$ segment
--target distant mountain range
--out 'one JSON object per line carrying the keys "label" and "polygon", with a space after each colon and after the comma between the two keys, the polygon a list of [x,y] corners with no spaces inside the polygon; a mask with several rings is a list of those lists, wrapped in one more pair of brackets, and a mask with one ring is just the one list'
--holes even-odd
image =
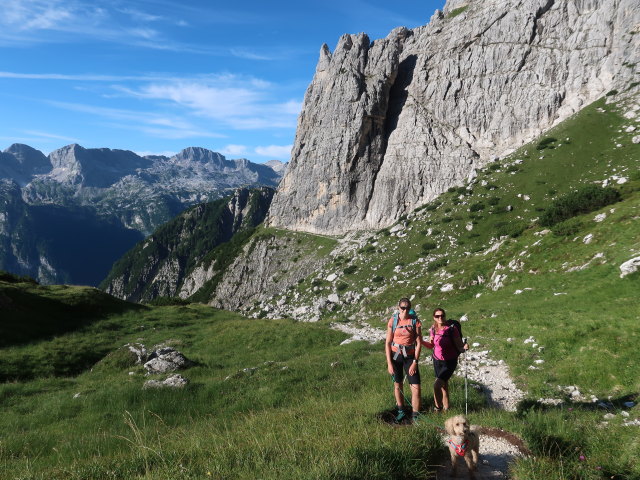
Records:
{"label": "distant mountain range", "polygon": [[86,149],[76,143],[51,152],[48,156],[27,145],[15,144],[0,153],[0,269],[23,275],[29,275],[44,283],[85,283],[96,285],[105,277],[113,262],[137,242],[190,206],[218,199],[240,187],[263,186],[276,187],[287,165],[275,160],[262,165],[244,159],[228,160],[221,154],[202,148],[190,147],[173,156],[140,156],[131,151],[106,149]]}

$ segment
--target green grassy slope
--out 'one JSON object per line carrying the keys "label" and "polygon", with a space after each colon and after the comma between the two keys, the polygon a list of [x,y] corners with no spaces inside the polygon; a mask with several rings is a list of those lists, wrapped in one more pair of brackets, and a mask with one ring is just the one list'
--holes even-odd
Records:
{"label": "green grassy slope", "polygon": [[[203,306],[157,307],[110,317],[102,330],[99,321],[91,329],[64,336],[64,340],[99,344],[109,336],[113,350],[128,341],[142,341],[148,346],[168,340],[197,365],[182,373],[192,382],[181,391],[141,390],[145,378],[142,367],[124,367],[116,361],[104,360],[78,377],[46,378],[0,385],[0,478],[58,479],[275,478],[424,478],[442,451],[434,429],[425,423],[407,435],[407,429],[395,428],[378,419],[393,404],[390,380],[384,369],[379,345],[359,344],[339,346],[345,335],[320,326],[300,324],[289,320],[251,320]],[[51,347],[54,340],[23,348],[24,358]],[[6,357],[8,349],[1,349],[0,360]],[[461,396],[456,394],[456,404],[460,407]],[[471,397],[477,406],[481,401],[475,396]]]}
{"label": "green grassy slope", "polygon": [[[503,358],[528,396],[515,414],[487,409],[475,389],[470,389],[470,415],[473,423],[506,429],[521,435],[534,455],[513,465],[512,479],[640,479],[638,426],[625,426],[624,421],[640,417],[639,406],[625,407],[624,402],[638,403],[640,388],[637,357],[640,274],[620,278],[619,264],[640,254],[640,145],[632,143],[628,127],[637,123],[621,116],[630,107],[597,102],[544,136],[556,141],[538,141],[487,167],[472,183],[449,192],[403,219],[405,237],[385,231],[361,234],[361,246],[345,251],[284,295],[288,311],[328,294],[368,291],[358,303],[338,306],[313,325],[289,320],[254,320],[201,306],[155,307],[118,312],[86,322],[76,330],[0,349],[0,370],[8,365],[34,378],[0,384],[0,478],[20,479],[313,478],[427,478],[444,453],[433,427],[442,420],[430,414],[415,428],[394,427],[380,420],[393,407],[391,384],[385,369],[382,345],[357,342],[339,346],[346,335],[327,329],[327,322],[366,320],[377,327],[400,296],[414,295],[423,317],[435,305],[443,305],[453,317],[468,315],[463,331],[496,359]],[[76,376],[54,361],[48,371],[33,367],[46,362],[51,351],[61,359],[77,345],[80,351],[112,352],[125,343],[138,340],[148,346],[169,340],[198,365],[182,373],[192,381],[183,391],[142,390],[142,367],[125,367],[113,356]],[[620,191],[622,200],[587,214],[553,232],[544,233],[536,220],[555,200],[585,184],[608,180]],[[567,399],[558,386],[577,385],[586,400],[554,407],[537,403],[539,397]],[[464,407],[463,381],[454,377],[451,387],[454,411]],[[425,368],[425,400],[429,399],[430,371]],[[37,293],[47,301],[59,287]],[[544,351],[523,342],[532,335]],[[339,273],[336,283],[325,280],[329,273]],[[495,274],[506,275],[495,291]],[[616,414],[603,424],[605,412]]]}

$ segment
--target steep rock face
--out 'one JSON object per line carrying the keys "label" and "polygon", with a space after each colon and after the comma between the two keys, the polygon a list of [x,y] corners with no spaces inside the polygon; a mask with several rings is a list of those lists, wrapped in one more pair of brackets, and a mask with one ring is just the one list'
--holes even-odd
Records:
{"label": "steep rock face", "polygon": [[324,44],[313,80],[306,93],[290,164],[273,201],[268,220],[269,225],[318,233],[341,234],[351,230],[383,227],[455,184],[459,184],[496,156],[513,150],[612,89],[626,89],[636,76],[640,45],[640,5],[634,0],[579,0],[568,2],[549,0],[479,0],[466,2],[449,0],[444,12],[436,12],[429,25],[414,30],[396,29],[386,38],[371,43],[365,34],[342,36],[333,54]]}
{"label": "steep rock face", "polygon": [[[132,301],[148,301],[161,296],[173,297],[179,295],[184,296],[185,286],[188,290],[201,275],[201,264],[215,247],[230,240],[238,232],[252,229],[264,220],[274,192],[271,188],[264,187],[256,189],[239,189],[231,196],[210,203],[197,205],[161,227],[149,237],[137,245],[115,264],[112,270],[101,285],[102,289],[116,297]],[[199,282],[198,287],[202,285],[208,278]]]}
{"label": "steep rock face", "polygon": [[48,158],[41,152],[26,145],[20,144],[14,144],[0,153],[0,178],[10,179],[16,182],[21,186],[25,185],[33,179],[36,175],[48,173],[51,169],[51,164]]}
{"label": "steep rock face", "polygon": [[153,165],[151,161],[130,151],[106,149],[86,149],[77,144],[73,144],[51,152],[49,156],[53,169],[50,175],[52,179],[64,184],[80,184],[85,187],[105,188],[111,186],[126,175],[136,174],[137,169],[147,168]]}
{"label": "steep rock face", "polygon": [[238,310],[253,302],[266,299],[289,288],[329,261],[329,257],[310,254],[293,256],[289,239],[276,236],[258,236],[250,241],[223,274],[215,289],[209,298],[208,303],[214,307],[232,310]]}

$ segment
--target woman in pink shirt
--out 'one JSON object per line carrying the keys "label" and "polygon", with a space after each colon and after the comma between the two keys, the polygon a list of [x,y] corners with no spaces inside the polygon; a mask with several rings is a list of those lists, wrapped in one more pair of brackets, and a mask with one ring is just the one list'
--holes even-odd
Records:
{"label": "woman in pink shirt", "polygon": [[433,353],[432,355],[436,380],[433,387],[434,395],[435,411],[440,412],[440,411],[449,409],[449,402],[448,381],[453,374],[457,365],[457,361],[459,354],[468,349],[468,344],[463,344],[461,333],[458,327],[452,323],[447,322],[445,310],[441,308],[436,308],[433,313],[433,324],[429,331],[430,338],[428,342],[422,340],[423,345],[429,348],[433,348]]}

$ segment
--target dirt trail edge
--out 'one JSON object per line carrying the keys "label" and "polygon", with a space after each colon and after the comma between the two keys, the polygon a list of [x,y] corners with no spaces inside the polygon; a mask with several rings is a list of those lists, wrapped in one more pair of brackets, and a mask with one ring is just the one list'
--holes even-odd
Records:
{"label": "dirt trail edge", "polygon": [[[491,360],[488,350],[476,351],[472,349],[460,357],[460,363],[455,375],[466,377],[469,383],[468,388],[480,387],[493,407],[507,411],[515,411],[519,401],[524,398],[524,394],[515,384],[510,376],[508,367],[503,360]],[[480,439],[480,456],[476,480],[507,479],[509,464],[519,457],[530,454],[518,437],[508,432],[493,428],[479,427]],[[353,335],[341,343],[346,344],[355,341],[368,341],[372,343],[385,339],[385,332],[366,324],[356,327],[351,324],[331,324],[334,329]],[[451,464],[448,455],[446,460],[436,473],[436,480],[447,480],[455,478],[468,478],[467,468],[463,461],[459,461],[457,477],[450,477]],[[431,365],[431,359],[427,358],[419,362],[424,366]]]}

